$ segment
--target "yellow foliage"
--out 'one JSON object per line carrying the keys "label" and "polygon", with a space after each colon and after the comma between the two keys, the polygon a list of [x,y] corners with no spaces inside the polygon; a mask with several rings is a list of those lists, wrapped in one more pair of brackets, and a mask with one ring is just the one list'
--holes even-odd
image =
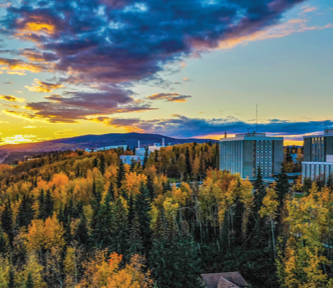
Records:
{"label": "yellow foliage", "polygon": [[49,217],[44,221],[40,219],[36,220],[32,220],[32,221],[28,228],[28,231],[22,235],[20,235],[23,240],[26,247],[29,252],[39,251],[43,248],[46,249],[50,249],[53,247],[58,247],[60,248],[65,245],[65,241],[63,237],[64,231],[62,226],[57,219],[56,215],[51,216],[53,217]]}
{"label": "yellow foliage", "polygon": [[124,269],[120,269],[119,266],[123,256],[113,252],[107,259],[107,250],[96,252],[94,258],[85,264],[85,272],[83,278],[77,288],[90,287],[95,288],[93,287],[114,288],[118,287],[141,288],[151,287],[152,281],[149,277],[149,273],[142,273],[142,267],[143,269],[142,260],[138,255],[134,255],[129,263]]}

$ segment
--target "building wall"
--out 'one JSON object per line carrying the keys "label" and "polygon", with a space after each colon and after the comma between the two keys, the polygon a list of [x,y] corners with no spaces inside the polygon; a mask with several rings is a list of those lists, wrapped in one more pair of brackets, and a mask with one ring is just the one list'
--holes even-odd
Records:
{"label": "building wall", "polygon": [[283,144],[283,140],[275,140],[273,144],[274,145],[273,162],[273,174],[277,174],[280,173],[282,164],[284,159]]}
{"label": "building wall", "polygon": [[307,162],[312,161],[311,156],[311,138],[304,138],[304,161]]}
{"label": "building wall", "polygon": [[315,180],[322,179],[326,181],[324,182],[327,182],[329,175],[333,174],[333,163],[329,162],[302,162],[302,179],[309,178],[313,181]]}
{"label": "building wall", "polygon": [[229,140],[220,140],[220,170],[226,170],[232,173],[239,173],[242,178],[247,178],[252,179],[256,177],[258,167],[260,166],[262,171],[263,177],[270,178],[280,172],[282,161],[283,163],[283,140],[275,140],[271,138],[258,137],[254,140],[250,139]]}
{"label": "building wall", "polygon": [[326,141],[325,142],[326,149],[325,150],[325,154],[328,155],[333,155],[333,136],[328,136],[330,137],[325,137]]}
{"label": "building wall", "polygon": [[232,173],[240,173],[242,178],[243,165],[242,161],[243,157],[243,141],[227,141],[223,142],[220,142],[220,170],[226,170],[231,172]]}
{"label": "building wall", "polygon": [[251,178],[255,177],[256,173],[254,160],[255,158],[255,141],[251,140],[244,140],[244,144],[243,162],[243,166],[242,177],[244,178],[248,177]]}

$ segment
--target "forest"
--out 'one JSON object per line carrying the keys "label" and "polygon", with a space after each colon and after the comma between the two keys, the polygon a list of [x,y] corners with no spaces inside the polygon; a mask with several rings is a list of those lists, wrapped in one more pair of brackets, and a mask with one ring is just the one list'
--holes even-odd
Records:
{"label": "forest", "polygon": [[165,147],[146,156],[143,164],[124,165],[119,159],[119,155],[133,152],[117,149],[97,152],[71,151],[49,153],[38,158],[12,165],[0,164],[0,288],[65,287],[129,287],[133,288],[202,287],[200,273],[239,271],[252,287],[312,287],[333,287],[332,273],[333,263],[333,185],[319,185],[308,181],[303,185],[299,179],[290,185],[284,167],[273,184],[267,187],[264,183],[259,168],[255,183],[241,179],[239,175],[218,170],[218,144],[210,142],[202,144],[192,143]]}

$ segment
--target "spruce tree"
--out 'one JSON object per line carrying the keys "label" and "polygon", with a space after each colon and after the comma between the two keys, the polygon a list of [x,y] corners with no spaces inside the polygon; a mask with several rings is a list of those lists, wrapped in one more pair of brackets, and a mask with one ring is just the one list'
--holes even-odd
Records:
{"label": "spruce tree", "polygon": [[190,154],[188,146],[186,149],[185,159],[186,165],[186,169],[187,177],[191,177],[192,173],[191,163],[190,158]]}
{"label": "spruce tree", "polygon": [[14,276],[14,271],[12,266],[11,264],[9,271],[9,278],[7,287],[10,288],[14,288],[15,286],[14,278],[15,274]]}
{"label": "spruce tree", "polygon": [[94,158],[93,163],[93,167],[95,167],[93,168],[98,167],[98,159],[97,158],[98,157]]}
{"label": "spruce tree", "polygon": [[102,153],[100,157],[99,165],[99,169],[102,175],[106,174],[105,173],[105,160],[104,153]]}
{"label": "spruce tree", "polygon": [[34,288],[34,284],[31,273],[29,273],[28,276],[25,286],[27,288]]}
{"label": "spruce tree", "polygon": [[8,245],[8,237],[6,237],[5,233],[4,235],[3,229],[0,229],[0,255],[9,251],[10,247]]}
{"label": "spruce tree", "polygon": [[254,207],[255,217],[259,217],[258,213],[262,205],[263,200],[266,194],[266,190],[264,184],[260,166],[259,165],[257,172],[256,179],[254,184],[253,187],[255,191],[254,198]]}
{"label": "spruce tree", "polygon": [[155,199],[155,194],[154,189],[152,177],[148,175],[147,178],[147,187],[149,194],[151,202],[152,200],[153,202],[154,197]]}
{"label": "spruce tree", "polygon": [[119,160],[119,164],[117,174],[116,184],[117,182],[117,188],[120,189],[122,184],[122,181],[125,177],[125,171],[124,164],[122,160]]}
{"label": "spruce tree", "polygon": [[130,226],[129,231],[129,236],[127,244],[129,248],[128,247],[127,255],[126,255],[129,260],[133,254],[140,254],[144,252],[144,249],[142,237],[141,233],[142,233],[137,213],[135,213],[135,215]]}
{"label": "spruce tree", "polygon": [[126,251],[128,250],[127,243],[129,237],[128,234],[128,218],[126,209],[121,199],[120,198],[116,201],[115,206],[116,227],[115,234],[115,245],[114,250],[119,254],[125,255],[123,256],[126,257]]}
{"label": "spruce tree", "polygon": [[10,243],[14,242],[13,241],[14,236],[13,229],[13,215],[11,207],[11,203],[9,199],[8,201],[5,202],[4,209],[1,215],[1,223],[3,231],[8,235]]}
{"label": "spruce tree", "polygon": [[151,241],[152,231],[150,227],[151,221],[150,213],[151,209],[151,205],[149,199],[148,191],[146,187],[142,184],[140,188],[140,193],[137,195],[135,203],[135,212],[136,212],[138,216],[138,220],[140,227],[140,233],[142,240],[143,246],[146,253],[148,253],[151,247]]}
{"label": "spruce tree", "polygon": [[51,194],[50,190],[47,190],[45,198],[41,207],[40,205],[40,218],[44,220],[47,218],[52,216],[53,215],[54,207],[54,200]]}
{"label": "spruce tree", "polygon": [[171,241],[164,238],[155,240],[149,255],[149,268],[152,272],[152,276],[156,281],[157,287],[162,288],[167,288],[171,287],[175,288],[194,287],[203,287],[199,276],[201,272],[201,260],[199,256],[197,245],[190,237],[177,237]]}
{"label": "spruce tree", "polygon": [[26,195],[24,195],[19,207],[18,214],[16,218],[16,223],[18,227],[22,227],[23,226],[27,227],[30,224],[34,217],[34,211],[32,206],[33,204],[32,198]]}
{"label": "spruce tree", "polygon": [[279,203],[279,207],[281,208],[283,201],[285,197],[290,191],[290,186],[289,182],[288,177],[283,167],[282,167],[281,171],[277,176],[276,180],[276,184],[275,189],[277,193]]}
{"label": "spruce tree", "polygon": [[80,244],[84,246],[87,251],[90,247],[90,242],[91,244],[90,237],[87,225],[87,220],[83,212],[80,217],[80,221],[75,233],[74,238]]}
{"label": "spruce tree", "polygon": [[105,198],[96,216],[93,234],[94,241],[99,247],[106,248],[110,248],[113,243],[112,238],[114,234],[115,228],[115,216],[113,208],[111,204],[111,199],[110,194],[106,194]]}
{"label": "spruce tree", "polygon": [[113,184],[111,181],[108,189],[108,193],[110,196],[111,201],[114,201],[115,197],[115,193]]}

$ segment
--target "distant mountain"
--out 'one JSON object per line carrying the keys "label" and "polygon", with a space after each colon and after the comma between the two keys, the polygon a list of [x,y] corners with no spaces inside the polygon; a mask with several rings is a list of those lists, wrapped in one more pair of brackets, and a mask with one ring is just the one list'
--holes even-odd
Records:
{"label": "distant mountain", "polygon": [[25,152],[34,153],[42,152],[57,151],[62,150],[83,149],[87,148],[92,149],[115,145],[128,145],[132,148],[137,146],[139,140],[142,146],[147,145],[151,145],[155,143],[161,143],[163,137],[166,144],[171,143],[171,145],[192,142],[203,143],[212,139],[198,139],[192,138],[184,139],[180,139],[154,134],[130,133],[109,133],[111,134],[95,135],[86,135],[69,138],[59,139],[42,142],[19,144],[13,144],[0,146],[0,153]]}

